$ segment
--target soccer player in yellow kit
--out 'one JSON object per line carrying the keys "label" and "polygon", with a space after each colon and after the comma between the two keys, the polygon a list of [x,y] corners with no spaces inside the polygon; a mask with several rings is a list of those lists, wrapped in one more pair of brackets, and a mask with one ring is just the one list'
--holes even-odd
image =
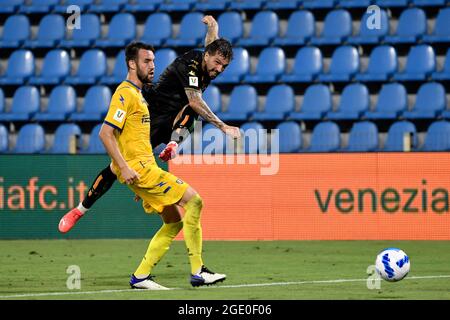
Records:
{"label": "soccer player in yellow kit", "polygon": [[[183,227],[191,268],[191,285],[196,286],[207,285],[225,280],[226,275],[212,272],[204,266],[202,258],[202,232],[200,220],[203,203],[201,198],[195,190],[186,183],[158,167],[154,158],[150,138],[150,118],[149,109],[141,91],[143,84],[152,80],[154,72],[154,48],[139,42],[128,49],[136,52],[128,52],[127,59],[128,74],[127,79],[120,84],[113,95],[107,114],[99,134],[106,150],[112,159],[111,169],[121,183],[127,184],[130,189],[143,200],[143,208],[147,213],[158,212],[164,222],[162,226],[152,239],[141,263],[131,277],[130,282],[131,287],[139,289],[160,290],[167,289],[154,281],[151,273],[152,269],[168,250],[171,242]],[[184,209],[184,216],[181,220],[179,207]]]}

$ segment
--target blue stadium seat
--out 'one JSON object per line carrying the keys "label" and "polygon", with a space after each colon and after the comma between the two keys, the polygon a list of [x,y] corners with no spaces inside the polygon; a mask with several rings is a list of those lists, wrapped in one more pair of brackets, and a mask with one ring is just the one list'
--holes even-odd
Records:
{"label": "blue stadium seat", "polygon": [[211,110],[212,112],[216,113],[221,112],[222,108],[221,95],[220,89],[217,86],[213,85],[209,85],[205,91],[203,93],[203,99],[207,104]]}
{"label": "blue stadium seat", "polygon": [[[225,149],[226,141],[226,137],[224,133],[219,129],[213,125],[208,123],[203,126],[202,131],[202,153],[210,155],[213,154],[223,154]],[[198,153],[199,150],[195,150],[194,152]]]}
{"label": "blue stadium seat", "polygon": [[397,83],[385,83],[382,87],[378,95],[377,103],[374,108],[374,110],[365,112],[364,117],[368,119],[396,119],[402,112],[407,110],[408,104],[407,92],[403,84]]}
{"label": "blue stadium seat", "polygon": [[59,0],[31,0],[29,4],[24,4],[20,7],[20,11],[21,13],[30,14],[37,14],[37,13],[41,14],[51,12],[55,6],[59,3]]}
{"label": "blue stadium seat", "polygon": [[290,113],[289,118],[295,120],[319,120],[323,118],[326,113],[332,109],[332,98],[331,93],[329,87],[323,84],[313,84],[306,89],[300,111]]}
{"label": "blue stadium seat", "polygon": [[366,12],[362,17],[360,25],[359,34],[351,36],[347,39],[350,44],[376,44],[380,42],[382,38],[388,34],[390,30],[389,19],[387,14],[385,10],[381,9],[380,12],[380,23],[379,28],[372,23],[373,16],[373,12]]}
{"label": "blue stadium seat", "polygon": [[423,37],[423,41],[432,43],[437,42],[450,42],[450,8],[442,8],[439,12],[436,19],[435,26],[432,33]]}
{"label": "blue stadium seat", "polygon": [[291,86],[284,84],[280,84],[274,86],[270,88],[267,94],[265,103],[263,111],[253,113],[252,118],[254,120],[265,121],[269,120],[278,121],[285,119],[288,113],[294,111],[295,105],[295,95],[293,90]]}
{"label": "blue stadium seat", "polygon": [[5,108],[5,99],[3,90],[0,87],[0,113],[3,113]]}
{"label": "blue stadium seat", "polygon": [[82,134],[80,129],[77,124],[67,123],[59,125],[54,134],[54,139],[53,144],[49,152],[53,154],[63,154],[76,153],[77,149],[81,146],[81,138]]}
{"label": "blue stadium seat", "polygon": [[266,0],[232,0],[230,4],[230,9],[243,11],[244,10],[260,10],[265,4]]}
{"label": "blue stadium seat", "polygon": [[40,105],[40,96],[39,92],[37,88],[32,86],[21,86],[15,91],[10,112],[0,113],[0,121],[27,121],[31,118],[33,114],[39,111]]}
{"label": "blue stadium seat", "polygon": [[9,58],[6,72],[3,77],[0,78],[0,85],[18,85],[22,84],[27,81],[29,77],[33,75],[35,71],[35,61],[34,56],[32,52],[28,50],[15,50]]}
{"label": "blue stadium seat", "polygon": [[[418,138],[417,131],[415,125],[411,122],[405,120],[399,121],[393,123],[389,128],[386,141],[382,150],[385,151],[395,151],[399,152],[406,151],[415,151],[418,147]],[[409,145],[404,145],[409,141]]]}
{"label": "blue stadium seat", "polygon": [[82,150],[82,153],[95,154],[102,154],[106,153],[106,151],[102,142],[99,137],[99,134],[102,124],[97,124],[92,130],[89,136],[89,138],[88,145],[86,149]]}
{"label": "blue stadium seat", "polygon": [[222,74],[219,75],[214,81],[214,83],[238,83],[242,80],[245,75],[249,73],[250,67],[250,58],[247,49],[243,48],[233,48],[233,59],[229,65]]}
{"label": "blue stadium seat", "polygon": [[198,11],[210,11],[214,10],[219,11],[223,11],[227,8],[229,7],[231,1],[233,0],[203,0],[205,1],[200,1],[196,3],[195,8]]}
{"label": "blue stadium seat", "polygon": [[89,47],[94,44],[94,41],[101,37],[101,26],[99,18],[96,14],[86,13],[80,15],[80,26],[84,26],[78,29],[74,28],[71,39],[61,40],[60,45],[62,47],[72,48],[73,47]]}
{"label": "blue stadium seat", "polygon": [[84,98],[83,106],[81,112],[76,112],[71,114],[69,120],[74,121],[99,121],[103,120],[108,110],[111,97],[111,92],[108,87],[103,85],[93,86],[89,88]]}
{"label": "blue stadium seat", "polygon": [[135,1],[129,3],[125,5],[125,12],[152,12],[156,11],[159,7],[164,1],[165,0],[133,0]]}
{"label": "blue stadium seat", "polygon": [[200,44],[204,40],[206,33],[206,25],[202,21],[203,17],[203,13],[197,12],[190,12],[183,16],[180,24],[179,33],[176,38],[171,38],[166,40],[166,45],[175,47],[178,46],[196,46]]}
{"label": "blue stadium seat", "polygon": [[99,0],[98,4],[95,3],[89,6],[89,11],[94,12],[102,13],[105,12],[118,12],[122,10],[128,2],[128,0]]}
{"label": "blue stadium seat", "polygon": [[159,7],[160,10],[169,12],[176,11],[189,11],[193,8],[196,1],[197,0],[165,0],[167,1],[161,3]]}
{"label": "blue stadium seat", "polygon": [[324,27],[319,37],[313,37],[310,42],[315,45],[334,44],[339,44],[352,34],[352,21],[349,11],[341,9],[331,11],[326,15],[324,23]]}
{"label": "blue stadium seat", "polygon": [[446,0],[412,0],[412,3],[417,6],[445,6],[448,1]]}
{"label": "blue stadium seat", "polygon": [[363,121],[359,122],[355,122],[352,127],[350,131],[349,136],[348,146],[341,151],[356,152],[364,152],[377,151],[379,142],[378,137],[378,129],[376,125],[372,122],[368,121]]}
{"label": "blue stadium seat", "polygon": [[169,65],[175,60],[177,56],[176,52],[172,49],[168,48],[163,48],[165,49],[160,49],[155,52],[155,66],[154,81],[156,82],[159,78],[159,77],[167,67]]}
{"label": "blue stadium seat", "polygon": [[309,11],[303,10],[298,10],[300,11],[295,11],[290,15],[287,23],[287,27],[286,32],[283,36],[275,38],[273,43],[277,46],[298,45],[302,45],[306,43],[310,38],[314,36],[315,32],[315,19],[313,14]]}
{"label": "blue stadium seat", "polygon": [[63,121],[67,119],[70,114],[76,111],[76,107],[77,105],[76,101],[77,97],[76,93],[73,87],[64,85],[62,85],[54,88],[51,92],[48,103],[47,110],[44,112],[35,113],[34,120],[41,121]]}
{"label": "blue stadium seat", "polygon": [[355,78],[359,81],[387,81],[397,72],[398,66],[397,52],[396,52],[395,48],[389,45],[381,45],[383,46],[378,46],[373,49],[370,55],[369,62],[367,70],[363,73],[357,74]]}
{"label": "blue stadium seat", "polygon": [[383,39],[389,43],[416,43],[423,35],[427,33],[427,20],[425,12],[419,8],[410,8],[403,11],[400,16],[396,32],[394,35],[388,35]]}
{"label": "blue stadium seat", "polygon": [[[299,151],[302,147],[302,134],[301,130],[300,125],[293,121],[285,121],[287,122],[282,122],[275,128],[279,130],[279,153],[295,153]],[[273,152],[273,147],[272,150]]]}
{"label": "blue stadium seat", "polygon": [[19,131],[17,138],[16,144],[12,151],[15,153],[22,153],[27,154],[40,153],[44,151],[45,147],[45,133],[42,127],[38,124],[25,124]]}
{"label": "blue stadium seat", "polygon": [[3,29],[2,35],[0,38],[0,48],[17,48],[21,46],[30,36],[31,32],[30,23],[28,17],[24,15],[12,15],[6,19]]}
{"label": "blue stadium seat", "polygon": [[3,0],[2,2],[2,6],[0,6],[0,13],[3,14],[12,14],[17,11],[24,2],[26,0]]}
{"label": "blue stadium seat", "polygon": [[5,126],[0,124],[0,153],[4,153],[8,152],[9,144],[9,135],[8,131]]}
{"label": "blue stadium seat", "polygon": [[120,50],[115,59],[115,62],[113,70],[111,74],[101,77],[100,82],[103,84],[118,84],[124,80],[126,79],[128,71],[126,64],[125,57],[125,50]]}
{"label": "blue stadium seat", "polygon": [[67,13],[67,8],[72,5],[78,6],[80,8],[80,12],[86,12],[89,5],[93,4],[96,0],[61,0],[61,4],[55,6],[54,11],[58,13]]}
{"label": "blue stadium seat", "polygon": [[443,120],[445,121],[436,121],[431,124],[428,129],[425,138],[424,144],[422,148],[423,151],[450,151],[450,122]]}
{"label": "blue stadium seat", "polygon": [[435,82],[429,82],[421,85],[419,89],[417,94],[415,103],[411,110],[403,112],[402,116],[407,119],[432,119],[436,117],[440,112],[446,109],[446,95],[445,90],[442,84]]}
{"label": "blue stadium seat", "polygon": [[366,8],[370,6],[371,5],[373,1],[371,0],[339,0],[339,5],[344,8]]}
{"label": "blue stadium seat", "polygon": [[65,34],[66,26],[64,18],[60,15],[56,14],[50,14],[43,17],[40,22],[38,31],[36,39],[30,40],[25,41],[25,47],[34,48],[52,48],[56,47],[59,42],[64,39]]}
{"label": "blue stadium seat", "polygon": [[433,79],[434,80],[450,80],[450,48],[449,50],[448,48],[447,53],[445,56],[445,61],[442,70],[438,71],[432,73],[431,76]]}
{"label": "blue stadium seat", "polygon": [[385,8],[392,7],[407,7],[410,0],[376,0],[375,4],[381,7],[387,7]]}
{"label": "blue stadium seat", "polygon": [[340,129],[337,124],[331,121],[323,121],[316,124],[314,128],[311,137],[310,146],[304,151],[311,152],[332,152],[337,151],[340,147],[341,142]]}
{"label": "blue stadium seat", "polygon": [[252,121],[253,122],[246,122],[240,126],[242,136],[241,137],[241,142],[243,145],[243,153],[248,154],[267,153],[267,136],[263,126],[260,123]]}
{"label": "blue stadium seat", "polygon": [[322,52],[316,47],[303,47],[298,50],[295,59],[293,69],[291,73],[282,75],[280,80],[284,82],[310,82],[316,79],[316,78],[323,70]]}
{"label": "blue stadium seat", "polygon": [[38,76],[31,77],[29,83],[35,85],[56,85],[63,82],[64,79],[69,75],[71,70],[71,66],[70,57],[66,50],[56,49],[48,52],[45,57],[40,75]]}
{"label": "blue stadium seat", "polygon": [[233,11],[228,12],[224,12],[219,16],[218,21],[220,36],[228,40],[234,45],[242,36],[243,38],[244,29],[242,17],[240,13]]}
{"label": "blue stadium seat", "polygon": [[171,18],[168,13],[162,12],[156,12],[158,13],[153,13],[147,17],[144,27],[144,31],[141,40],[146,43],[155,46],[162,46],[165,40],[172,37],[172,22]]}
{"label": "blue stadium seat", "polygon": [[395,80],[406,81],[413,81],[424,80],[428,77],[435,71],[436,65],[436,58],[434,50],[431,46],[424,44],[420,45],[414,46],[409,51],[407,59],[406,66],[403,72],[395,74],[394,77]]}
{"label": "blue stadium seat", "polygon": [[370,101],[369,94],[367,87],[363,84],[359,83],[353,83],[346,86],[343,91],[341,95],[340,102],[338,106],[337,111],[331,111],[327,113],[327,117],[332,120],[337,119],[355,120],[361,117],[361,116],[365,111],[369,110]]}
{"label": "blue stadium seat", "polygon": [[337,4],[338,0],[304,0],[303,3],[303,4],[305,8],[318,9],[330,9],[334,7]]}
{"label": "blue stadium seat", "polygon": [[279,21],[278,16],[275,12],[271,11],[259,11],[255,16],[252,21],[249,37],[238,40],[237,44],[241,46],[268,46],[274,38],[278,36],[279,32]]}
{"label": "blue stadium seat", "polygon": [[75,75],[67,77],[65,81],[66,84],[76,85],[81,84],[95,84],[100,78],[106,74],[107,65],[106,58],[104,52],[98,49],[91,49],[83,53],[81,57],[78,69]]}
{"label": "blue stadium seat", "polygon": [[293,10],[297,9],[302,2],[302,0],[270,0],[272,1],[267,1],[265,8],[271,10]]}
{"label": "blue stadium seat", "polygon": [[136,38],[136,21],[133,15],[129,13],[118,13],[112,17],[112,19],[109,24],[108,33],[106,39],[100,39],[96,40],[95,45],[101,47],[123,47]]}
{"label": "blue stadium seat", "polygon": [[359,70],[360,65],[358,52],[356,48],[352,46],[340,46],[333,52],[329,72],[324,74],[319,74],[319,81],[325,82],[350,81]]}
{"label": "blue stadium seat", "polygon": [[232,120],[246,120],[249,118],[250,114],[256,111],[258,106],[258,96],[255,88],[250,85],[246,84],[234,87],[230,95],[229,103],[225,112],[217,113],[217,116],[221,119],[225,121]]}
{"label": "blue stadium seat", "polygon": [[248,75],[244,77],[244,81],[252,83],[271,82],[277,81],[280,76],[285,72],[286,67],[286,63],[285,54],[282,48],[276,47],[269,47],[264,49],[259,56],[258,61],[256,68],[256,73]]}

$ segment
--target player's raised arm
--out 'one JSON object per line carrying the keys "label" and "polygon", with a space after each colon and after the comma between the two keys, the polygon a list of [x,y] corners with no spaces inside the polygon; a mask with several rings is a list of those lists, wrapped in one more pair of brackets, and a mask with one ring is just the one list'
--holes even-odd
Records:
{"label": "player's raised arm", "polygon": [[214,41],[219,38],[218,33],[218,24],[214,18],[210,15],[205,15],[207,16],[203,17],[202,22],[207,25],[207,33],[205,39],[205,47]]}
{"label": "player's raised arm", "polygon": [[211,123],[221,130],[225,133],[235,138],[240,138],[240,131],[238,127],[228,126],[213,113],[207,104],[203,99],[201,91],[190,88],[185,88],[185,91],[188,98],[190,107],[206,121]]}

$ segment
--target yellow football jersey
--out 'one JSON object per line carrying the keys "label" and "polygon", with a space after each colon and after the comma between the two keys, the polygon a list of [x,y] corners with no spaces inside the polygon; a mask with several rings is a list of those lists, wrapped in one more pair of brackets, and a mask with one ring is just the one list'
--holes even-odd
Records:
{"label": "yellow football jersey", "polygon": [[[118,143],[119,149],[126,162],[133,168],[140,160],[148,165],[156,165],[152,150],[150,139],[150,116],[147,103],[141,93],[141,89],[130,81],[124,80],[117,88],[111,100],[108,112],[105,118],[104,123],[111,126],[116,129],[115,134]],[[117,165],[113,160],[114,171],[119,172]]]}

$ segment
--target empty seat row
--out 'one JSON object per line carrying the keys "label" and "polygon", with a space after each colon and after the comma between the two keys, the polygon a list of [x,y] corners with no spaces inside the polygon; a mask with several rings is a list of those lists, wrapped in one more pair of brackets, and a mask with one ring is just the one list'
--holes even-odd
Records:
{"label": "empty seat row", "polygon": [[[408,94],[404,86],[399,83],[385,83],[377,95],[375,104],[371,108],[369,89],[362,83],[353,83],[345,86],[339,98],[339,103],[333,107],[333,94],[329,87],[323,84],[313,84],[306,89],[301,104],[297,106],[294,90],[291,86],[284,84],[272,86],[266,95],[264,105],[258,106],[258,94],[254,86],[248,85],[240,85],[233,88],[226,106],[222,106],[222,98],[219,87],[213,85],[209,86],[204,94],[204,99],[213,111],[224,121],[245,121],[249,120],[268,121],[280,121],[289,119],[306,121],[327,119],[342,120],[372,119],[376,120],[391,119],[431,119],[443,117],[450,120],[450,110],[447,110],[447,102],[445,89],[442,84],[435,82],[427,82],[420,86],[413,104],[409,107],[408,100]],[[39,121],[98,121],[102,120],[107,111],[111,96],[111,91],[108,86],[100,85],[90,87],[85,96],[81,108],[77,108],[77,97],[73,86],[62,85],[53,88],[49,96],[48,104],[44,112],[40,102],[40,95],[38,89],[33,86],[21,86],[15,92],[10,110],[6,110],[2,90],[0,90],[0,121],[6,122],[34,120]]]}
{"label": "empty seat row", "polygon": [[[322,53],[318,47],[306,47],[300,48],[295,56],[292,71],[287,73],[287,61],[284,51],[277,47],[270,47],[263,50],[258,58],[255,72],[250,74],[250,57],[248,51],[244,48],[234,48],[234,58],[225,71],[214,80],[215,83],[225,83],[310,82],[316,81],[323,82],[348,82],[354,80],[365,82],[372,81],[424,81],[428,79],[441,80],[450,80],[450,48],[447,52],[443,66],[439,71],[435,53],[432,47],[428,45],[419,45],[411,47],[407,57],[406,65],[403,70],[399,71],[399,59],[394,47],[387,45],[383,45],[374,48],[370,54],[368,66],[364,71],[360,72],[360,57],[357,49],[352,46],[340,46],[333,52],[329,69],[325,73]],[[91,49],[84,52],[80,59],[79,65],[75,73],[71,75],[72,66],[70,57],[67,51],[59,49],[49,51],[44,59],[41,72],[36,75],[35,68],[35,59],[32,51],[19,49],[13,52],[9,59],[5,74],[0,77],[0,85],[16,85],[27,83],[34,85],[55,85],[63,82],[71,85],[100,83],[107,84],[117,84],[125,78],[127,71],[123,49],[116,55],[114,68],[111,73],[107,73],[107,58],[103,51],[98,49]],[[155,51],[155,80],[176,57],[176,52],[172,49],[164,48]]]}
{"label": "empty seat row", "polygon": [[[397,30],[391,34],[388,15],[384,9],[380,11],[380,25],[373,25],[372,13],[366,13],[362,16],[359,32],[353,36],[352,20],[349,12],[342,9],[330,11],[325,18],[323,30],[318,35],[314,16],[310,11],[302,10],[292,12],[287,22],[286,30],[282,35],[278,15],[273,11],[259,11],[253,19],[248,36],[244,35],[244,22],[242,14],[236,11],[224,12],[218,16],[220,35],[228,39],[236,46],[265,46],[272,45],[279,46],[312,44],[313,45],[338,45],[345,42],[352,44],[395,43],[415,43],[421,40],[427,42],[450,42],[450,8],[443,8],[438,13],[434,29],[428,34],[426,13],[421,8],[410,8],[403,11],[399,18]],[[135,17],[130,13],[116,13],[108,24],[108,31],[105,38],[102,38],[100,17],[95,14],[89,13],[80,15],[79,26],[74,25],[73,33],[66,32],[66,21],[61,14],[48,14],[41,19],[36,38],[31,40],[31,28],[29,19],[25,14],[13,15],[6,20],[3,33],[0,39],[0,47],[16,48],[21,46],[33,48],[42,47],[120,47],[137,38],[137,25]],[[174,38],[172,19],[168,13],[158,12],[150,15],[146,20],[141,40],[156,46],[198,46],[203,40],[206,33],[206,27],[202,22],[203,12],[191,12],[184,15],[180,23],[179,32]]]}

